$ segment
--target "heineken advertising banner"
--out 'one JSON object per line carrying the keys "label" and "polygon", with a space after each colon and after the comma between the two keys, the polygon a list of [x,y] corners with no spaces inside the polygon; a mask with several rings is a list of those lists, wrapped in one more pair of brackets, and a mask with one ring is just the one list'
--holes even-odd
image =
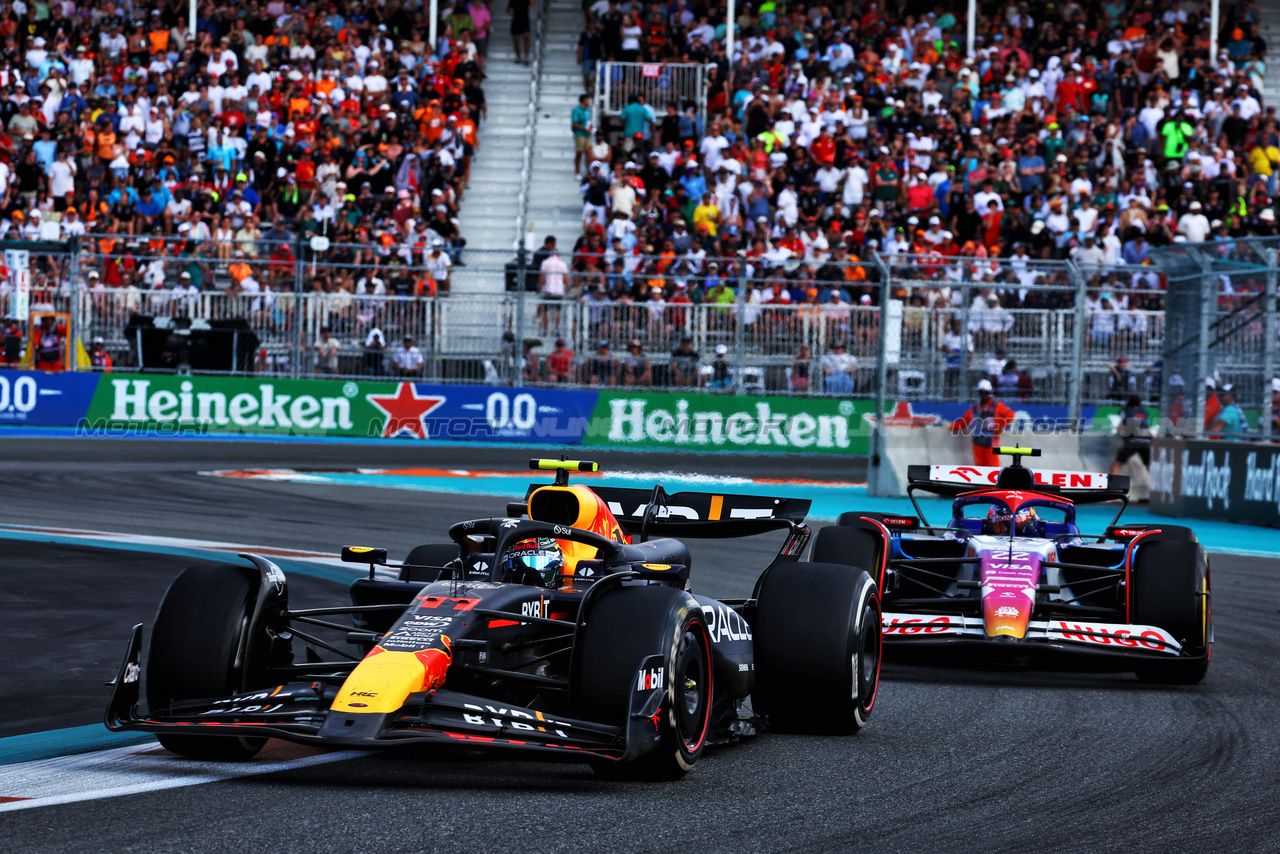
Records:
{"label": "heineken advertising banner", "polygon": [[79,426],[88,433],[116,434],[137,431],[160,433],[236,433],[252,435],[297,435],[579,443],[595,402],[595,393],[554,389],[497,388],[488,386],[449,386],[411,382],[295,380],[269,378],[114,374],[101,374],[96,391]]}
{"label": "heineken advertising banner", "polygon": [[653,447],[694,450],[804,452],[808,453],[867,454],[871,427],[862,416],[875,410],[872,402],[810,397],[768,397],[695,394],[600,392],[590,428],[582,440],[586,446]]}
{"label": "heineken advertising banner", "polygon": [[[269,436],[322,436],[507,442],[719,451],[759,451],[866,455],[873,421],[873,402],[802,396],[785,397],[492,386],[458,386],[390,380],[296,380],[257,376],[188,376],[118,373],[50,373],[16,370],[0,372],[0,424],[76,427],[85,435],[235,434]],[[926,426],[951,420],[963,413],[965,405],[915,401],[887,405],[886,422],[895,426]],[[1019,418],[1046,429],[1061,429],[1066,407],[1022,406]],[[1083,418],[1106,421],[1103,410],[1086,408]]]}
{"label": "heineken advertising banner", "polygon": [[37,426],[69,426],[77,424],[86,411],[89,403],[96,390],[98,377],[94,374],[50,372],[12,369],[0,370],[0,425]]}

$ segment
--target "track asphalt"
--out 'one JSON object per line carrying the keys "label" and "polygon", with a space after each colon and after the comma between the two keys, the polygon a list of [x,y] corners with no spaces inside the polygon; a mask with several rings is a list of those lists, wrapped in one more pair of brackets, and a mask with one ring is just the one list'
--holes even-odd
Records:
{"label": "track asphalt", "polygon": [[[600,782],[586,767],[494,759],[445,760],[399,755],[365,756],[320,764],[282,754],[274,772],[218,782],[0,813],[0,836],[16,851],[226,851],[248,848],[287,851],[672,851],[1008,851],[1034,848],[1064,851],[1275,850],[1280,821],[1280,733],[1273,710],[1280,683],[1274,636],[1280,592],[1280,567],[1270,558],[1216,555],[1213,562],[1216,642],[1213,667],[1205,684],[1191,688],[1144,687],[1130,676],[942,669],[889,664],[871,725],[855,739],[768,735],[707,753],[692,774],[676,784],[644,785]],[[417,543],[438,540],[451,521],[498,512],[494,497],[200,476],[199,470],[267,468],[325,469],[427,467],[518,470],[531,453],[512,449],[24,439],[0,441],[10,495],[1,524],[64,527],[237,542],[328,552],[350,542],[385,546],[398,556]],[[190,560],[186,556],[10,540],[0,579],[0,736],[97,723],[130,625],[150,620],[166,583]],[[831,471],[831,460],[602,455],[606,468],[861,481],[858,471]],[[775,536],[693,544],[695,588],[714,596],[744,595],[778,543]],[[344,596],[341,585],[321,577],[290,575],[299,601],[321,602]],[[192,774],[175,760],[145,774]]]}

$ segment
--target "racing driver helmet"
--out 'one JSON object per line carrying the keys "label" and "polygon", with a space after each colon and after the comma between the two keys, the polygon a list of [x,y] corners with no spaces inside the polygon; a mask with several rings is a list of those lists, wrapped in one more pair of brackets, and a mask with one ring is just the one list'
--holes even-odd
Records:
{"label": "racing driver helmet", "polygon": [[1025,507],[1018,510],[1014,518],[1015,527],[1017,536],[1032,537],[1040,535],[1039,524],[1040,520],[1034,508]]}
{"label": "racing driver helmet", "polygon": [[502,578],[504,582],[525,584],[549,588],[558,588],[561,582],[561,573],[565,564],[563,554],[556,540],[550,537],[536,537],[517,541],[504,555],[501,562]]}
{"label": "racing driver helmet", "polygon": [[1007,509],[995,504],[988,512],[983,528],[983,534],[1000,536],[1010,534],[1014,517]]}

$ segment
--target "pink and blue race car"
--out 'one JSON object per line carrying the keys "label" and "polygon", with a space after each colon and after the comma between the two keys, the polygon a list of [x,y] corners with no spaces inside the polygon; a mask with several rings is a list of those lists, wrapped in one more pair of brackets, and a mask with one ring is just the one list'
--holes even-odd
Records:
{"label": "pink and blue race car", "polygon": [[[1004,468],[965,466],[910,466],[908,492],[918,515],[852,512],[841,515],[838,525],[817,532],[812,560],[847,563],[871,570],[881,589],[885,652],[911,650],[935,661],[942,646],[964,659],[1006,664],[1047,664],[1072,669],[1132,671],[1143,681],[1196,684],[1207,675],[1213,638],[1209,561],[1192,530],[1178,525],[1117,525],[1128,499],[1128,477],[1076,471],[1032,471],[1020,459],[1040,453],[1028,448],[997,448],[998,454],[1014,456],[1013,464]],[[1119,502],[1119,512],[1101,534],[1083,533],[1075,523],[1078,504]],[[925,492],[953,498],[950,518],[944,526],[928,524],[914,493]]]}

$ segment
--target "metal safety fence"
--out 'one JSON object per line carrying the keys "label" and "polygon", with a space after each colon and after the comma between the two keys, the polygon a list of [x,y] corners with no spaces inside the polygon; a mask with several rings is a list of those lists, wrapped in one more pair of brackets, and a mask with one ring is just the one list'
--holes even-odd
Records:
{"label": "metal safety fence", "polygon": [[[156,238],[104,244],[97,236],[62,256],[31,256],[30,306],[67,314],[85,344],[99,337],[117,366],[154,370],[212,370],[290,375],[386,376],[402,373],[401,349],[415,348],[424,359],[405,375],[451,382],[628,385],[735,393],[829,395],[894,400],[968,401],[979,379],[988,379],[1010,401],[1066,406],[1075,414],[1085,405],[1122,403],[1131,394],[1169,406],[1182,393],[1202,413],[1204,379],[1233,384],[1239,405],[1269,413],[1276,340],[1276,241],[1233,241],[1231,247],[1170,247],[1171,258],[1152,265],[1095,268],[1031,259],[872,254],[864,259],[815,252],[722,258],[620,255],[584,248],[564,253],[569,271],[551,288],[536,254],[470,253],[442,276],[417,247],[396,245],[333,246],[319,253],[267,237],[249,247]],[[234,362],[210,369],[181,348],[160,348],[161,359],[149,358],[140,331],[151,327],[179,337],[230,328],[237,337]],[[0,285],[0,309],[9,314],[16,294],[8,282]]]}
{"label": "metal safety fence", "polygon": [[661,117],[669,104],[682,115],[690,105],[697,113],[697,128],[705,128],[709,77],[711,65],[684,63],[649,63],[606,61],[597,64],[594,96],[592,100],[593,122],[596,127],[601,127],[605,118],[617,119],[633,97],[639,97]]}

